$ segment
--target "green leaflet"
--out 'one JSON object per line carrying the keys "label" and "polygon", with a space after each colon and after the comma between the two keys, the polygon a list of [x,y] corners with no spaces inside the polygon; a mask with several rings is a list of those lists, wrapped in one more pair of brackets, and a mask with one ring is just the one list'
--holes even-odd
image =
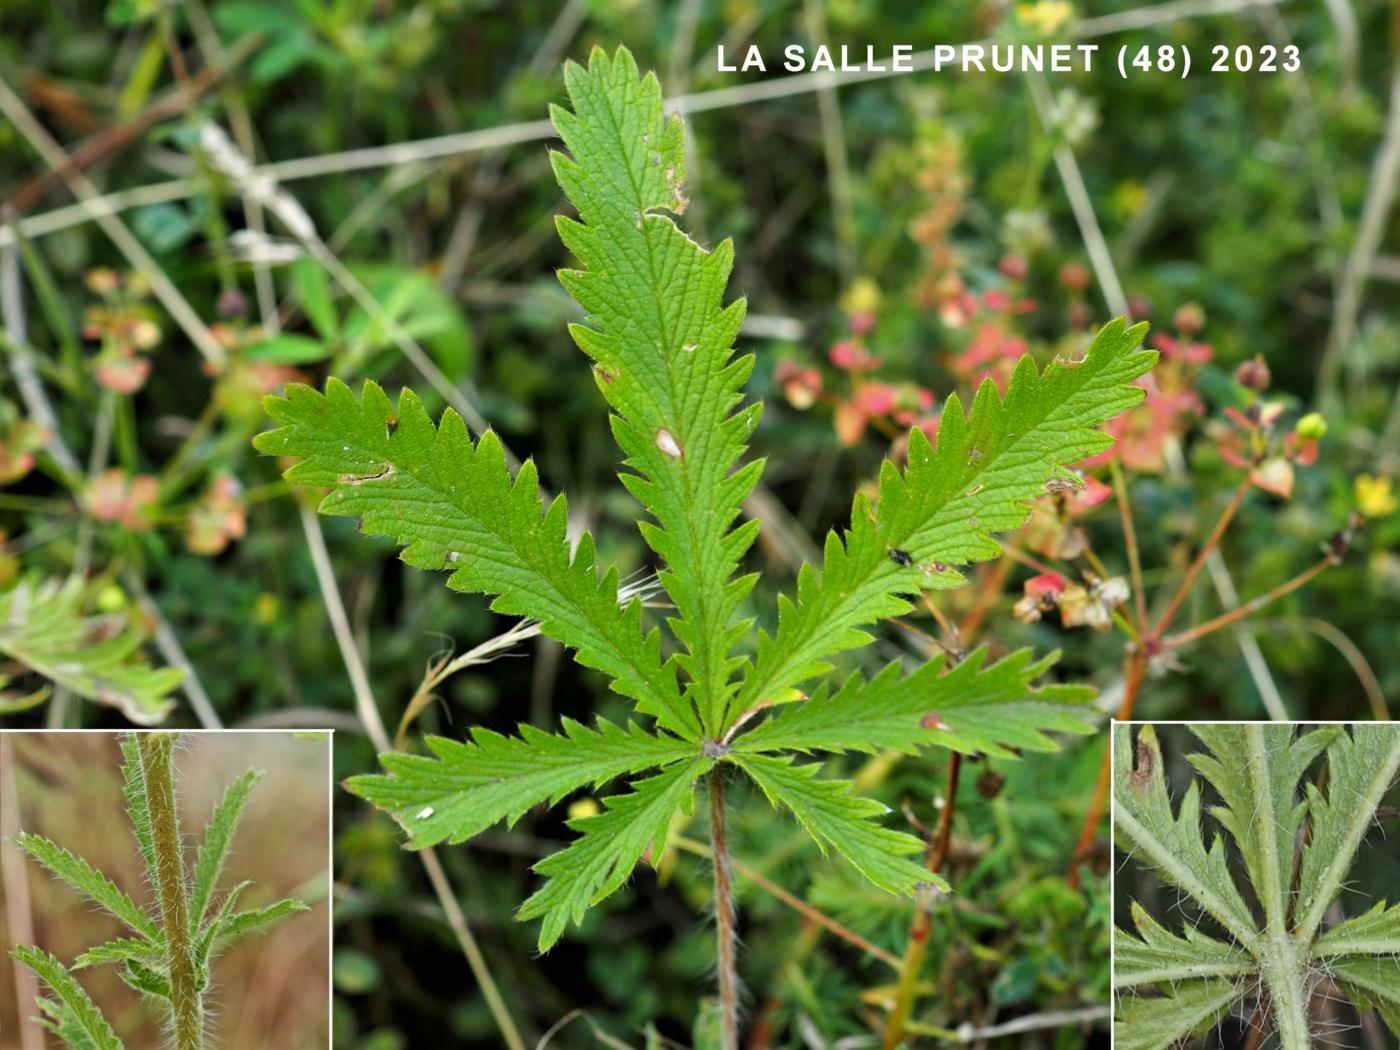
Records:
{"label": "green leaflet", "polygon": [[518,919],[543,918],[539,939],[540,951],[548,950],[558,939],[568,921],[580,922],[586,909],[620,888],[649,849],[659,856],[671,821],[680,810],[690,810],[693,782],[712,767],[713,759],[698,757],[673,766],[652,777],[633,782],[633,793],[607,798],[602,813],[569,821],[570,827],[581,834],[573,843],[536,864],[534,870],[550,878],[519,908]]}
{"label": "green leaflet", "polygon": [[82,952],[74,961],[72,969],[80,969],[99,964],[113,962],[123,962],[133,959],[149,963],[157,961],[163,957],[165,949],[163,938],[158,942],[142,938],[119,938]]}
{"label": "green leaflet", "polygon": [[158,924],[102,873],[66,849],[41,836],[20,832],[10,838],[17,846],[56,876],[82,894],[101,906],[135,932],[148,940],[159,941],[163,939]]}
{"label": "green leaflet", "polygon": [[1258,937],[1251,914],[1230,875],[1223,837],[1217,836],[1208,850],[1202,838],[1200,819],[1200,788],[1194,780],[1182,801],[1178,815],[1174,816],[1167,791],[1160,748],[1153,726],[1141,727],[1134,752],[1128,724],[1114,723],[1114,826],[1133,848],[1165,878],[1184,891],[1244,945],[1253,945]]}
{"label": "green leaflet", "polygon": [[[805,565],[799,575],[796,601],[780,599],[778,628],[773,637],[761,632],[756,661],[744,680],[737,706],[740,711],[780,696],[787,689],[830,669],[829,656],[872,640],[862,627],[911,608],[901,594],[956,586],[965,581],[955,566],[996,558],[1002,550],[990,533],[1017,528],[1028,519],[1028,504],[1070,465],[1110,447],[1113,440],[1095,428],[1139,401],[1143,392],[1131,383],[1152,368],[1156,354],[1138,350],[1146,325],[1129,327],[1120,319],[1105,325],[1080,363],[1052,363],[1040,374],[1029,356],[1021,359],[1003,399],[990,380],[982,385],[967,417],[956,395],[949,398],[942,414],[936,451],[918,428],[910,433],[909,466],[902,474],[888,459],[881,470],[878,504],[856,498],[849,531],[842,537],[833,532],[827,536],[822,574]],[[908,567],[891,556],[896,550],[908,554]]]}
{"label": "green leaflet", "polygon": [[1203,723],[1191,725],[1191,730],[1210,750],[1210,754],[1194,753],[1186,757],[1219,794],[1224,804],[1210,810],[1232,837],[1243,855],[1251,884],[1264,907],[1270,929],[1281,930],[1287,927],[1295,841],[1306,807],[1299,798],[1299,782],[1308,767],[1342,729],[1330,726],[1298,736],[1291,724]]}
{"label": "green leaflet", "polygon": [[199,848],[194,869],[189,921],[193,932],[197,932],[202,925],[219,876],[221,872],[244,808],[253,788],[263,775],[261,771],[249,770],[230,784],[205,829],[203,840]]}
{"label": "green leaflet", "polygon": [[733,578],[740,559],[757,535],[757,521],[729,531],[763,467],[758,461],[731,475],[758,420],[760,404],[733,414],[753,364],[751,355],[729,362],[746,307],[742,299],[725,308],[722,298],[735,253],[727,240],[710,253],[691,240],[666,213],[684,211],[685,133],[679,117],[664,118],[659,84],[653,74],[641,77],[629,52],[620,48],[612,58],[595,47],[586,69],[568,62],[564,76],[574,111],[551,106],[551,119],[572,156],[551,152],[555,174],[583,222],[558,218],[559,235],[586,269],[561,271],[560,281],[587,313],[587,324],[570,326],[576,342],[594,361],[598,386],[613,409],[612,430],[635,473],[620,478],[658,523],[642,527],[647,542],[667,565],[661,579],[678,610],[670,625],[687,650],[680,661],[691,680],[706,732],[717,736],[724,728],[734,672],[744,662],[729,655],[748,627],[731,621],[739,602],[752,586],[754,577]]}
{"label": "green leaflet", "polygon": [[949,887],[941,877],[905,857],[925,852],[926,844],[910,835],[885,828],[875,821],[889,809],[879,802],[850,794],[850,781],[817,779],[818,764],[794,766],[790,757],[777,758],[761,755],[735,755],[732,760],[759,784],[772,805],[789,809],[825,853],[834,849],[852,863],[867,879],[889,892],[911,896],[920,883],[931,883],[945,890]]}
{"label": "green leaflet", "polygon": [[1056,660],[1058,653],[1033,662],[1031,650],[1022,650],[986,667],[987,650],[979,649],[949,669],[944,653],[903,677],[898,664],[889,664],[868,684],[855,674],[837,693],[819,692],[807,701],[785,706],[757,728],[736,738],[734,749],[740,753],[788,750],[828,752],[894,750],[912,754],[925,746],[940,745],[956,751],[1010,757],[1010,747],[1040,752],[1059,749],[1046,732],[1091,733],[1093,708],[1080,707],[1094,696],[1089,688],[1049,684],[1037,688],[1034,683]]}
{"label": "green leaflet", "polygon": [[1181,981],[1218,977],[1234,977],[1252,973],[1258,967],[1249,953],[1238,947],[1207,936],[1191,925],[1185,926],[1184,937],[1177,937],[1157,922],[1135,901],[1132,906],[1132,917],[1138,933],[1136,937],[1119,928],[1114,929],[1113,960],[1113,982],[1115,989],[1144,984],[1173,985]]}
{"label": "green leaflet", "polygon": [[464,743],[433,736],[425,739],[436,758],[392,753],[381,755],[381,762],[391,775],[365,775],[349,778],[346,788],[393,815],[409,834],[411,844],[418,849],[441,842],[460,843],[502,820],[513,824],[526,810],[542,802],[556,802],[579,787],[599,785],[615,777],[696,756],[695,746],[669,736],[650,734],[631,722],[625,730],[600,717],[594,730],[566,717],[563,721],[563,735],[555,736],[523,723],[516,738],[479,728],[473,732],[473,743]]}
{"label": "green leaflet", "polygon": [[1362,1009],[1376,1008],[1393,1034],[1400,1038],[1400,970],[1394,958],[1384,959],[1369,957],[1342,957],[1330,961],[1329,970],[1333,978],[1338,981],[1351,999]]}
{"label": "green leaflet", "polygon": [[127,719],[140,726],[162,723],[174,705],[168,695],[181,683],[183,672],[175,668],[153,668],[140,657],[141,632],[122,623],[113,634],[113,618],[84,616],[85,587],[81,578],[75,576],[64,583],[23,581],[0,595],[0,653],[87,699],[118,708]]}
{"label": "green leaflet", "polygon": [[123,1050],[123,1045],[111,1027],[83,988],[57,958],[38,948],[17,945],[12,951],[13,957],[34,971],[53,991],[59,998],[61,1006],[54,1010],[45,1011],[58,1017],[57,1024],[51,1027],[59,1034],[68,1029],[79,1035],[95,1050]]}
{"label": "green leaflet", "polygon": [[[1313,947],[1315,956],[1324,957],[1349,954],[1358,955],[1366,954],[1400,956],[1400,904],[1387,907],[1386,901],[1380,901],[1367,912],[1343,921],[1317,938]],[[1396,991],[1400,995],[1400,984]]]}
{"label": "green leaflet", "polygon": [[267,454],[298,457],[301,461],[287,472],[288,481],[333,488],[320,507],[322,513],[360,516],[366,532],[395,537],[406,563],[425,569],[456,568],[447,583],[455,589],[498,595],[491,607],[500,613],[540,618],[544,632],[576,650],[578,662],[611,675],[616,689],[673,732],[692,738],[699,736],[694,713],[681,697],[673,666],[661,662],[659,630],[643,636],[639,599],[619,606],[617,570],[611,569],[600,578],[594,568],[593,541],[585,532],[571,557],[564,497],[557,497],[543,514],[535,467],[527,461],[512,480],[499,440],[490,431],[474,444],[461,418],[449,409],[436,428],[413,392],[403,391],[396,411],[378,385],[367,381],[360,400],[343,383],[331,379],[324,395],[302,385],[288,385],[285,398],[268,397],[266,410],[281,427],[258,436],[254,445]]}
{"label": "green leaflet", "polygon": [[1390,723],[1364,724],[1353,725],[1349,733],[1341,733],[1328,750],[1328,783],[1326,796],[1313,785],[1307,785],[1311,820],[1311,836],[1303,854],[1295,912],[1302,937],[1310,936],[1318,929],[1323,915],[1339,891],[1356,850],[1372,823],[1377,805],[1400,771],[1400,735]]}
{"label": "green leaflet", "polygon": [[1219,1021],[1235,1002],[1244,996],[1246,989],[1228,980],[1218,978],[1180,982],[1170,987],[1163,995],[1153,997],[1130,994],[1118,997],[1114,1025],[1114,1046],[1120,1050],[1164,1050],[1186,1037],[1203,1031]]}

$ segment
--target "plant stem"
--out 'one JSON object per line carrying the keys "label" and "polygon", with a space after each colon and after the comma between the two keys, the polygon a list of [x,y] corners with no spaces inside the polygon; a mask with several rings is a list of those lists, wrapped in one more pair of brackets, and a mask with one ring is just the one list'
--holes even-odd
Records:
{"label": "plant stem", "polygon": [[[1068,885],[1076,889],[1080,886],[1079,866],[1087,856],[1093,843],[1106,806],[1111,778],[1111,747],[1106,744],[1093,797],[1078,839],[1067,876]],[[1125,721],[1130,718],[1146,674],[1147,658],[1145,650],[1139,645],[1130,652],[1126,660],[1124,697],[1114,720]]]}
{"label": "plant stem", "polygon": [[155,883],[165,933],[176,1050],[203,1050],[203,1015],[199,977],[195,970],[189,927],[182,848],[171,768],[171,752],[175,734],[161,733],[138,734],[138,745],[144,782],[155,863]]}
{"label": "plant stem", "polygon": [[1263,607],[1301,587],[1334,563],[1330,557],[1323,559],[1308,569],[1265,593],[1212,619],[1183,632],[1165,638],[1162,643],[1164,649],[1171,649],[1191,642],[1242,619]]}
{"label": "plant stem", "polygon": [[[887,1021],[882,1050],[892,1050],[900,1044],[915,1002],[919,975],[926,955],[932,926],[932,887],[926,886],[920,889],[901,967],[894,1006]],[[928,851],[926,866],[936,874],[946,860],[950,845],[953,813],[962,759],[961,753],[951,752],[947,790],[936,833]]]}
{"label": "plant stem", "polygon": [[[759,871],[732,857],[730,863],[733,872],[749,880],[804,917],[806,921],[816,927],[824,928],[847,942],[898,970],[901,961],[893,955],[767,878]],[[670,846],[702,857],[713,858],[713,851],[703,844],[680,835],[673,835],[669,840]]]}
{"label": "plant stem", "polygon": [[1139,632],[1147,630],[1148,624],[1141,557],[1134,524],[1127,485],[1122,469],[1116,457],[1110,460],[1111,475],[1125,539],[1130,568],[1131,579]]}
{"label": "plant stem", "polygon": [[1239,483],[1230,501],[1184,575],[1181,583],[1164,612],[1151,632],[1151,637],[1160,640],[1186,597],[1210,554],[1217,546],[1225,530],[1236,514],[1251,484],[1250,474],[1246,473]]}
{"label": "plant stem", "polygon": [[722,1018],[722,1050],[738,1050],[738,1004],[735,935],[735,920],[731,864],[728,851],[721,773],[715,769],[708,777],[715,888],[715,915],[717,931],[717,949],[718,977]]}

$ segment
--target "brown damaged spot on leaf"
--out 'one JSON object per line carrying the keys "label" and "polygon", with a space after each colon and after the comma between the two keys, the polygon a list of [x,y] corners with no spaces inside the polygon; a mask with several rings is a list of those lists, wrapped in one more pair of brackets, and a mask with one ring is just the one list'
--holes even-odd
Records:
{"label": "brown damaged spot on leaf", "polygon": [[393,465],[386,465],[380,473],[369,475],[356,475],[346,474],[339,477],[338,482],[343,485],[358,485],[366,482],[383,479],[393,474],[394,470]]}
{"label": "brown damaged spot on leaf", "polygon": [[1129,777],[1130,785],[1134,790],[1140,793],[1145,793],[1150,785],[1155,771],[1155,753],[1151,747],[1141,739],[1136,742],[1135,763]]}

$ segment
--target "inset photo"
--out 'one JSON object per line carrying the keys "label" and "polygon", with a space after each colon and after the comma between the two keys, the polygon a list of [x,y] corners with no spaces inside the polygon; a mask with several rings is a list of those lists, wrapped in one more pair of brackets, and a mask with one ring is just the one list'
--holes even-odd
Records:
{"label": "inset photo", "polygon": [[325,732],[34,732],[0,731],[0,1049],[39,1050],[60,1045],[88,1050],[205,1050],[216,1046],[300,1050],[329,1047],[330,977],[330,734]]}
{"label": "inset photo", "polygon": [[1395,781],[1400,770],[1400,727],[1392,723],[1319,724],[1206,722],[1198,723],[1116,723],[1113,730],[1114,936],[1113,940],[1114,1044],[1120,1050],[1154,1050],[1176,1046],[1225,1050],[1395,1047],[1400,1036],[1400,815]]}

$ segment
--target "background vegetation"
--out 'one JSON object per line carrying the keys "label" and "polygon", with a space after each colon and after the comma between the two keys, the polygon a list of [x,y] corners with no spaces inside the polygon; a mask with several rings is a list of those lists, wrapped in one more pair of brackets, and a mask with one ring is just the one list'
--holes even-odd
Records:
{"label": "background vegetation", "polygon": [[[1021,353],[1075,353],[1088,329],[1127,309],[1171,340],[1150,406],[1135,417],[1120,454],[1151,608],[1157,614],[1237,491],[1240,510],[1174,622],[1180,632],[1288,581],[1320,562],[1318,547],[1358,510],[1365,522],[1343,559],[1254,616],[1252,637],[1223,628],[1155,661],[1137,703],[1147,717],[1369,717],[1400,692],[1399,333],[1395,320],[1394,170],[1374,161],[1400,147],[1389,17],[1383,2],[1126,4],[708,3],[268,2],[233,0],[10,3],[0,12],[0,186],[23,236],[0,253],[7,354],[0,415],[0,573],[5,581],[85,575],[94,631],[129,622],[151,637],[151,659],[189,667],[171,723],[336,725],[338,776],[372,769],[368,724],[396,726],[413,697],[436,693],[406,735],[619,712],[596,680],[535,639],[422,690],[425,670],[448,649],[466,652],[511,626],[337,520],[315,521],[248,442],[265,425],[256,398],[290,378],[374,377],[468,403],[556,488],[624,570],[645,568],[634,503],[612,481],[617,456],[552,271],[567,262],[551,226],[560,202],[536,123],[562,94],[559,59],[624,42],[675,98],[692,94],[689,223],[710,242],[732,235],[740,249],[732,291],[751,300],[743,346],[760,356],[751,389],[769,402],[754,448],[770,462],[752,511],[766,523],[752,557],[791,575],[911,422],[932,426],[940,400]],[[938,905],[915,1018],[925,1040],[1029,1017],[1033,1035],[1002,1035],[1002,1045],[1106,1045],[1106,1021],[1055,1018],[1108,1003],[1105,824],[1092,823],[1077,886],[1066,879],[1103,759],[1102,734],[1055,755],[964,768],[945,871],[957,892]],[[555,816],[437,855],[509,1010],[530,1042],[581,1007],[554,1045],[662,1038],[689,1044],[712,962],[704,857],[676,848],[543,959],[510,913],[533,882],[527,867],[563,837]],[[339,794],[336,1041],[349,1047],[502,1044],[421,859],[400,851],[397,828]],[[1022,560],[938,601],[963,641],[1066,650],[1056,674],[1099,685],[1107,711],[1124,696],[1124,633],[1099,630],[1132,580],[1124,531],[1112,499],[1093,507],[1050,500],[1015,545]],[[740,876],[753,1046],[866,1045],[891,1004],[896,969]],[[1063,39],[1078,32],[1105,46],[1180,43],[1195,49],[1196,75],[1019,77],[920,74],[841,85],[714,74],[714,44],[866,43]],[[763,877],[897,959],[910,932],[909,906],[861,887],[756,806],[744,806],[731,848]],[[932,835],[949,772],[943,759],[873,761],[846,769],[897,811],[891,818]],[[1302,48],[1303,77],[1204,73],[1209,46],[1288,41]],[[59,692],[4,724],[122,725],[121,713]],[[869,667],[949,636],[927,616],[850,658]],[[120,193],[125,236],[72,209],[73,194]],[[1241,490],[1256,420],[1275,401],[1282,407],[1257,481]],[[1105,595],[1024,588],[1050,569],[1070,582],[1123,580]],[[128,236],[189,308],[136,278]],[[86,188],[56,154],[35,152],[45,133],[84,161]],[[1273,374],[1264,394],[1235,377],[1258,353]],[[1320,409],[1329,428],[1311,456],[1299,417]],[[278,185],[241,176],[237,153],[274,167]],[[40,683],[21,671],[10,685],[17,702]]]}

